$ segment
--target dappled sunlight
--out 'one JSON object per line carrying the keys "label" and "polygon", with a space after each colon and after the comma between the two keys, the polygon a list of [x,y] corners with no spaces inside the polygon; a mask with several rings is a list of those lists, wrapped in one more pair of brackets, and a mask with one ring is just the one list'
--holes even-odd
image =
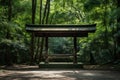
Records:
{"label": "dappled sunlight", "polygon": [[101,74],[99,73],[88,71],[90,72],[86,71],[88,72],[84,71],[75,71],[75,73],[80,75],[83,76],[101,76]]}
{"label": "dappled sunlight", "polygon": [[7,70],[0,72],[0,80],[118,80],[120,79],[119,75],[120,73],[116,71],[117,72],[113,71],[107,71],[91,70],[77,70],[73,69],[69,70],[61,69],[40,69],[32,70],[32,69],[27,71],[21,70],[22,71],[18,70],[19,71],[15,70]]}
{"label": "dappled sunlight", "polygon": [[83,75],[88,76],[95,76],[97,74],[89,73],[83,73]]}

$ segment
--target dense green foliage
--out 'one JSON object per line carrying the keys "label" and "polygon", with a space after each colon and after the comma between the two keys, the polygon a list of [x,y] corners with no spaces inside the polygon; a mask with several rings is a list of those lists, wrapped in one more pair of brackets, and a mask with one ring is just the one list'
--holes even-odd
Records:
{"label": "dense green foliage", "polygon": [[[80,55],[78,61],[86,63],[97,64],[116,63],[114,62],[119,63],[120,61],[120,46],[119,42],[120,36],[120,20],[119,22],[120,14],[120,7],[117,1],[111,0],[60,0],[51,0],[50,11],[48,20],[48,24],[87,24],[96,23],[97,25],[97,29],[95,33],[93,34],[89,34],[89,36],[85,38],[78,38],[77,44],[78,50],[78,54]],[[0,0],[0,64],[10,64],[6,61],[10,61],[10,63],[29,63],[30,61],[30,49],[29,51],[30,43],[30,34],[26,33],[25,28],[25,24],[33,23],[32,22],[31,16],[32,12],[32,0],[14,0],[16,1],[11,0],[12,6],[12,10],[11,15],[8,14],[10,14],[8,8],[9,10],[9,4],[8,0]],[[73,45],[72,38],[49,38],[49,53],[53,54],[57,53],[62,54],[72,53],[73,51]],[[37,3],[36,10],[35,23],[39,25],[40,8],[39,10],[40,4],[40,0],[38,0]],[[42,15],[43,17],[45,6],[46,0],[42,0],[44,6],[42,7],[43,11],[42,10]],[[37,48],[37,38],[36,40],[36,44],[35,48]],[[10,16],[11,16],[11,20],[8,19],[9,15]],[[37,59],[33,61],[37,61],[38,57],[34,59]],[[36,49],[34,53],[39,54],[35,53],[38,51]],[[43,52],[44,54],[44,49]]]}

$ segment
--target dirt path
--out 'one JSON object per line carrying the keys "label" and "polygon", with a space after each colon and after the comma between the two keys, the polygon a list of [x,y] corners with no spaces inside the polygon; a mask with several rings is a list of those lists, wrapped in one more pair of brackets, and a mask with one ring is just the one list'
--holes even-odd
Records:
{"label": "dirt path", "polygon": [[22,68],[24,67],[20,68],[21,67],[17,68],[18,67],[12,68],[8,68],[8,70],[0,70],[0,80],[120,80],[120,72],[114,71],[110,71],[106,70],[108,71],[96,70],[74,70],[76,69],[72,70],[54,69],[50,70],[52,69],[38,69],[38,68],[34,66],[35,67],[26,67]]}

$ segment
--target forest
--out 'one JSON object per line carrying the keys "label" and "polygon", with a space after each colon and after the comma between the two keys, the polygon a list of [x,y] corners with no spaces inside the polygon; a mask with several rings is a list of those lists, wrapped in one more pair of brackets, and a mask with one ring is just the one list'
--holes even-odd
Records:
{"label": "forest", "polygon": [[[34,39],[35,46],[34,49],[34,54],[30,54],[31,48],[30,48],[32,36],[32,34],[26,32],[25,25],[26,24],[97,24],[95,33],[90,33],[88,37],[77,37],[77,44],[78,52],[77,50],[78,58],[78,62],[82,62],[84,64],[120,64],[120,0],[0,0],[0,65],[24,64],[39,64],[39,62],[44,60],[45,59],[40,59],[41,54],[45,51],[44,47],[45,41],[44,37],[38,37]],[[72,54],[73,45],[73,41],[71,37],[50,37],[49,40],[49,54],[65,54],[69,53]],[[59,60],[52,60],[55,61],[65,61],[61,59]],[[67,60],[70,61],[72,60]]]}

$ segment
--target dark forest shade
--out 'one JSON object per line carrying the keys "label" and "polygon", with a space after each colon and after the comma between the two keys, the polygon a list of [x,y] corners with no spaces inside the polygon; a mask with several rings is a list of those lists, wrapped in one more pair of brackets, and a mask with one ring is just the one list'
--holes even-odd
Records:
{"label": "dark forest shade", "polygon": [[88,35],[88,33],[95,32],[96,28],[96,24],[86,25],[72,25],[74,24],[68,25],[64,25],[56,24],[58,25],[54,24],[46,24],[42,25],[44,24],[40,25],[30,24],[26,24],[26,30],[27,32],[31,32],[35,34],[35,36],[40,37],[87,37]]}

